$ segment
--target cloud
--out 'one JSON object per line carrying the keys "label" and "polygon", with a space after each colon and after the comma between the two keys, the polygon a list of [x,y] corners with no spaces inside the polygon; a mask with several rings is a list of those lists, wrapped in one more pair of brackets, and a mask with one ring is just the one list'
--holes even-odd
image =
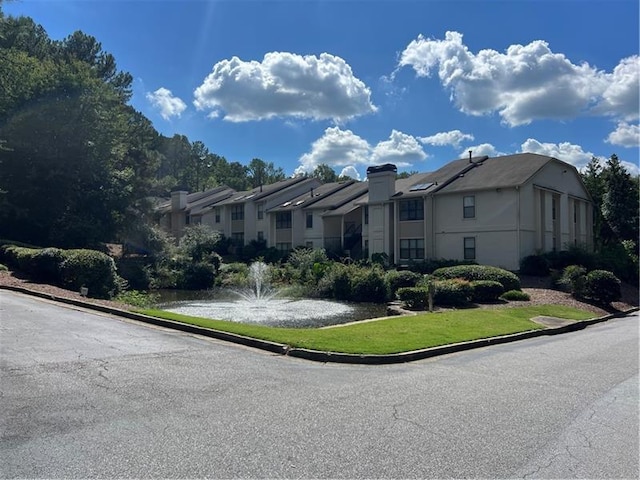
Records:
{"label": "cloud", "polygon": [[387,163],[394,163],[398,166],[408,166],[415,162],[424,160],[427,156],[415,137],[396,130],[392,131],[388,140],[381,141],[374,148],[364,139],[355,134],[350,130],[343,130],[338,127],[328,127],[322,137],[313,142],[310,152],[303,154],[300,158],[300,164],[294,174],[311,173],[318,165],[325,164],[331,167],[353,167],[357,165],[367,165]]}
{"label": "cloud", "polygon": [[462,34],[455,32],[447,32],[444,40],[428,39],[420,35],[407,46],[401,54],[397,69],[407,66],[412,67],[418,77],[430,77],[435,70],[443,86],[450,90],[452,99],[460,111],[472,115],[484,115],[498,112],[504,122],[511,126],[522,125],[541,118],[565,119],[588,114],[595,114],[627,119],[638,117],[638,101],[640,57],[634,56],[623,59],[612,73],[602,72],[586,63],[575,65],[563,54],[553,52],[546,41],[537,40],[525,45],[510,45],[504,53],[488,49],[473,54],[462,41]]}
{"label": "cloud", "polygon": [[416,162],[424,160],[427,156],[418,142],[415,137],[392,129],[392,132],[388,140],[379,142],[375,147],[372,152],[370,163],[375,164],[392,163],[399,167],[409,166]]}
{"label": "cloud", "polygon": [[446,146],[450,145],[458,148],[461,142],[467,140],[473,141],[475,137],[471,134],[466,134],[458,130],[453,130],[446,132],[440,132],[428,137],[418,137],[418,140],[424,144],[436,146]]}
{"label": "cloud", "polygon": [[297,174],[308,172],[312,172],[318,165],[323,164],[331,166],[345,166],[357,164],[367,164],[371,149],[367,141],[355,134],[350,130],[342,130],[338,127],[329,127],[325,131],[322,137],[313,142],[310,152],[303,154],[300,158],[300,165],[295,172]]}
{"label": "cloud", "polygon": [[467,148],[460,154],[460,158],[465,158],[469,156],[469,150],[472,150],[472,157],[487,156],[492,157],[501,156],[506,154],[497,150],[492,144],[487,143],[483,143],[475,146],[471,146]]}
{"label": "cloud", "polygon": [[343,168],[339,175],[341,177],[348,177],[356,180],[360,180],[361,178],[360,174],[354,166],[348,166],[344,168]]}
{"label": "cloud", "polygon": [[619,122],[615,131],[611,132],[605,141],[610,144],[629,148],[636,147],[636,148],[640,146],[640,125],[635,125],[624,122]]}
{"label": "cloud", "polygon": [[264,55],[262,62],[252,61],[246,62],[234,56],[229,60],[225,59],[215,64],[211,72],[194,92],[194,105],[200,110],[210,110],[218,113],[227,121],[238,122],[284,117],[306,118],[316,120],[330,119],[338,122],[374,112],[378,109],[370,100],[371,91],[362,81],[355,77],[350,66],[341,58],[324,52],[319,57],[312,55],[303,56],[285,52],[271,52]]}
{"label": "cloud", "polygon": [[552,143],[542,143],[535,139],[529,138],[521,145],[521,151],[524,152],[536,153],[553,157],[571,164],[579,169],[584,167],[591,159],[595,155],[591,152],[585,152],[581,146],[564,142],[558,144]]}
{"label": "cloud", "polygon": [[171,91],[165,88],[160,88],[154,92],[148,92],[146,95],[147,100],[152,104],[152,106],[160,111],[160,115],[166,120],[168,120],[172,117],[180,117],[182,112],[188,107],[180,98],[174,96]]}

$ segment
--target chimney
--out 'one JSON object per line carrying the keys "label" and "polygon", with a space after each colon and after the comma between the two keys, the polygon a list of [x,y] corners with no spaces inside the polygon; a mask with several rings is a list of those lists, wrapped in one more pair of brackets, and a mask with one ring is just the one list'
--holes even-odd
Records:
{"label": "chimney", "polygon": [[171,192],[171,211],[179,211],[185,209],[187,205],[187,191],[175,191]]}
{"label": "chimney", "polygon": [[395,182],[397,174],[397,167],[392,164],[385,164],[380,166],[375,166],[367,168],[367,177],[369,184],[369,201],[372,203],[387,202],[395,192]]}

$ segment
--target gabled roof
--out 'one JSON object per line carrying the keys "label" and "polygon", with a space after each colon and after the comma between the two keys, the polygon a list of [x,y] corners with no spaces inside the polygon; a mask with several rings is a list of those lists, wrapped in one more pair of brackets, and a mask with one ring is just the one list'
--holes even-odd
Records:
{"label": "gabled roof", "polygon": [[523,185],[549,162],[556,161],[567,165],[567,167],[573,168],[572,166],[552,157],[531,153],[520,153],[511,155],[489,158],[463,173],[453,178],[451,182],[439,189],[437,193],[450,193],[471,190],[514,187]]}
{"label": "gabled roof", "polygon": [[310,189],[310,191],[288,200],[268,210],[270,212],[277,212],[286,211],[313,206],[318,202],[330,199],[337,195],[343,190],[356,181],[351,180],[350,181],[326,183]]}
{"label": "gabled roof", "polygon": [[293,177],[270,184],[254,188],[253,189],[235,193],[232,197],[221,203],[221,205],[225,205],[237,203],[243,203],[247,201],[254,201],[267,199],[271,195],[281,192],[294,185],[317,182],[315,178]]}
{"label": "gabled roof", "polygon": [[[191,214],[197,213],[203,209],[232,195],[236,191],[225,185],[221,185],[205,191],[191,193],[186,195],[186,207],[182,210]],[[169,213],[171,210],[171,200],[165,200],[157,207],[157,211],[161,213]]]}
{"label": "gabled roof", "polygon": [[367,194],[369,186],[368,182],[357,182],[338,192],[334,195],[313,205],[311,208],[323,210],[322,217],[334,216],[340,216],[348,213],[361,206],[359,200]]}

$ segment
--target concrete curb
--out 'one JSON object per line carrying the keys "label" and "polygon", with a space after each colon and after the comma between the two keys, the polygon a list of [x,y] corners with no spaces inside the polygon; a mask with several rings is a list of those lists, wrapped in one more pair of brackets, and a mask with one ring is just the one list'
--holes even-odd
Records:
{"label": "concrete curb", "polygon": [[287,345],[221,331],[153,317],[94,303],[44,293],[17,286],[0,286],[0,288],[97,311],[163,327],[200,335],[247,346],[283,355],[324,363],[330,362],[337,363],[378,365],[404,363],[467,350],[523,340],[536,337],[561,334],[581,330],[589,326],[638,311],[638,307],[615,313],[558,327],[553,327],[482,339],[393,354],[378,355],[370,354],[354,354],[320,351],[291,347]]}

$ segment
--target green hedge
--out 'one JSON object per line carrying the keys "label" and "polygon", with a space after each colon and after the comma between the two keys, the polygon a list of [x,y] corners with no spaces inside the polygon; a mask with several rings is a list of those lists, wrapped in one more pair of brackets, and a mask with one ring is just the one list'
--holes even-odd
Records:
{"label": "green hedge", "polygon": [[75,249],[71,250],[66,250],[64,254],[65,258],[60,266],[62,284],[67,288],[78,291],[82,287],[88,288],[88,295],[97,298],[110,298],[116,294],[118,289],[118,278],[116,272],[116,267],[112,258],[105,254],[94,250],[82,249]]}
{"label": "green hedge", "polygon": [[607,305],[614,301],[621,299],[621,281],[611,272],[603,270],[593,270],[586,275],[584,287],[585,295],[600,304]]}
{"label": "green hedge", "polygon": [[118,289],[118,277],[113,259],[104,253],[93,250],[82,249],[66,250],[55,248],[36,249],[11,245],[3,245],[0,249],[3,258],[9,266],[25,274],[32,280],[53,284],[77,291],[82,287],[87,287],[89,296],[99,298],[109,298],[116,294]]}
{"label": "green hedge", "polygon": [[404,307],[413,310],[424,310],[428,305],[428,288],[424,287],[402,287],[397,290],[397,297],[402,302]]}
{"label": "green hedge", "polygon": [[489,280],[501,283],[505,291],[512,290],[521,290],[520,279],[513,273],[497,267],[481,265],[460,265],[458,266],[447,267],[438,269],[433,272],[434,277],[442,280],[459,278],[469,281]]}
{"label": "green hedge", "polygon": [[479,303],[496,302],[504,292],[504,288],[500,282],[489,280],[479,280],[471,282],[471,285],[473,289],[473,295],[472,300]]}
{"label": "green hedge", "polygon": [[511,301],[529,301],[531,296],[527,293],[520,290],[511,290],[504,293],[500,298],[504,300]]}
{"label": "green hedge", "polygon": [[397,292],[400,288],[415,287],[422,278],[421,274],[407,270],[400,271],[396,270],[390,270],[385,273],[385,278],[384,278],[390,298],[395,298]]}
{"label": "green hedge", "polygon": [[436,305],[451,306],[463,306],[469,303],[473,296],[473,288],[470,282],[463,279],[456,278],[454,279],[436,280],[434,283],[434,302]]}

